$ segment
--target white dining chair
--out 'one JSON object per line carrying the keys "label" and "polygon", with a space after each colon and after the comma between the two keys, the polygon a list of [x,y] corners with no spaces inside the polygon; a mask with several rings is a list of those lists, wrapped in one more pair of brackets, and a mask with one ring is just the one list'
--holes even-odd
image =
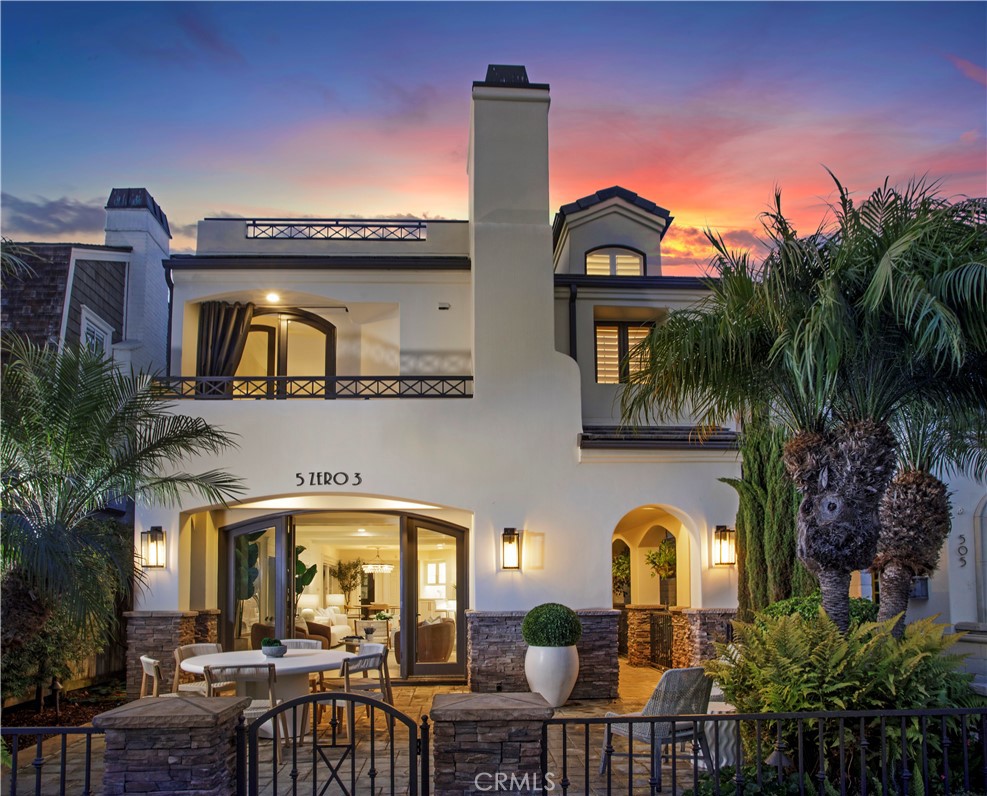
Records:
{"label": "white dining chair", "polygon": [[[144,699],[146,696],[157,697],[172,697],[179,696],[177,692],[167,693],[160,693],[160,687],[163,681],[160,661],[149,656],[140,656],[140,660],[142,668],[142,674],[139,697]],[[151,692],[148,695],[148,684],[150,683]]]}
{"label": "white dining chair", "polygon": [[[180,683],[182,661],[196,656],[220,653],[223,651],[221,643],[214,643],[201,642],[191,644],[181,645],[174,650],[175,670],[172,689],[173,693],[181,693],[187,695],[205,696],[207,690],[205,680],[186,683]],[[215,691],[231,691],[235,694],[236,682],[215,683]]]}

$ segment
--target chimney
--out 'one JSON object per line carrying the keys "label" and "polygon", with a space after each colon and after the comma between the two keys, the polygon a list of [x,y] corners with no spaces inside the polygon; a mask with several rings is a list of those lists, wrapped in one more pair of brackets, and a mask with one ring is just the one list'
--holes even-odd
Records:
{"label": "chimney", "polygon": [[127,277],[126,316],[123,340],[114,347],[114,358],[119,364],[151,372],[163,371],[166,365],[167,332],[169,309],[169,292],[162,261],[169,257],[171,234],[166,216],[146,188],[113,188],[106,204],[105,246],[129,246],[132,250]]}

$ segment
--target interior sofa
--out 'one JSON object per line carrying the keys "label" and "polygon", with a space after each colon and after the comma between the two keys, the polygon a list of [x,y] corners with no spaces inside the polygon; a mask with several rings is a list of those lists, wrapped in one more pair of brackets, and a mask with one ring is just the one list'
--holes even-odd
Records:
{"label": "interior sofa", "polygon": [[[328,649],[330,645],[330,641],[323,633],[311,632],[311,628],[301,619],[296,625],[293,638],[312,639],[320,641],[323,649]],[[276,637],[273,625],[257,623],[251,627],[251,649],[260,649],[262,640],[266,637]]]}

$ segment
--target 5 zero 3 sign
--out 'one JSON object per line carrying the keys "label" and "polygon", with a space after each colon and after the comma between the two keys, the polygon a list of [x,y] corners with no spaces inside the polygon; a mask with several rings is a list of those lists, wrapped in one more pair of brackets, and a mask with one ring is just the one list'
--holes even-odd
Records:
{"label": "5 zero 3 sign", "polygon": [[352,486],[360,486],[363,480],[361,473],[331,472],[320,472],[312,471],[308,472],[295,472],[296,486],[302,486],[306,485],[313,486],[343,486],[347,485]]}

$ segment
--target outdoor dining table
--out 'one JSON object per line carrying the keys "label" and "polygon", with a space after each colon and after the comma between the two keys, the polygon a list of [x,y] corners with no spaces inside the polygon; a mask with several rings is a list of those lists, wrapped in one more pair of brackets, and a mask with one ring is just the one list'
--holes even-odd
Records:
{"label": "outdoor dining table", "polygon": [[[284,656],[279,658],[266,656],[259,650],[243,650],[195,656],[182,661],[181,668],[186,672],[203,675],[205,666],[226,666],[275,664],[277,697],[284,702],[309,693],[309,673],[339,670],[344,659],[353,656],[350,652],[333,650],[289,649]],[[237,683],[237,694],[267,699],[266,683]],[[304,727],[298,726],[296,734],[304,732]]]}

